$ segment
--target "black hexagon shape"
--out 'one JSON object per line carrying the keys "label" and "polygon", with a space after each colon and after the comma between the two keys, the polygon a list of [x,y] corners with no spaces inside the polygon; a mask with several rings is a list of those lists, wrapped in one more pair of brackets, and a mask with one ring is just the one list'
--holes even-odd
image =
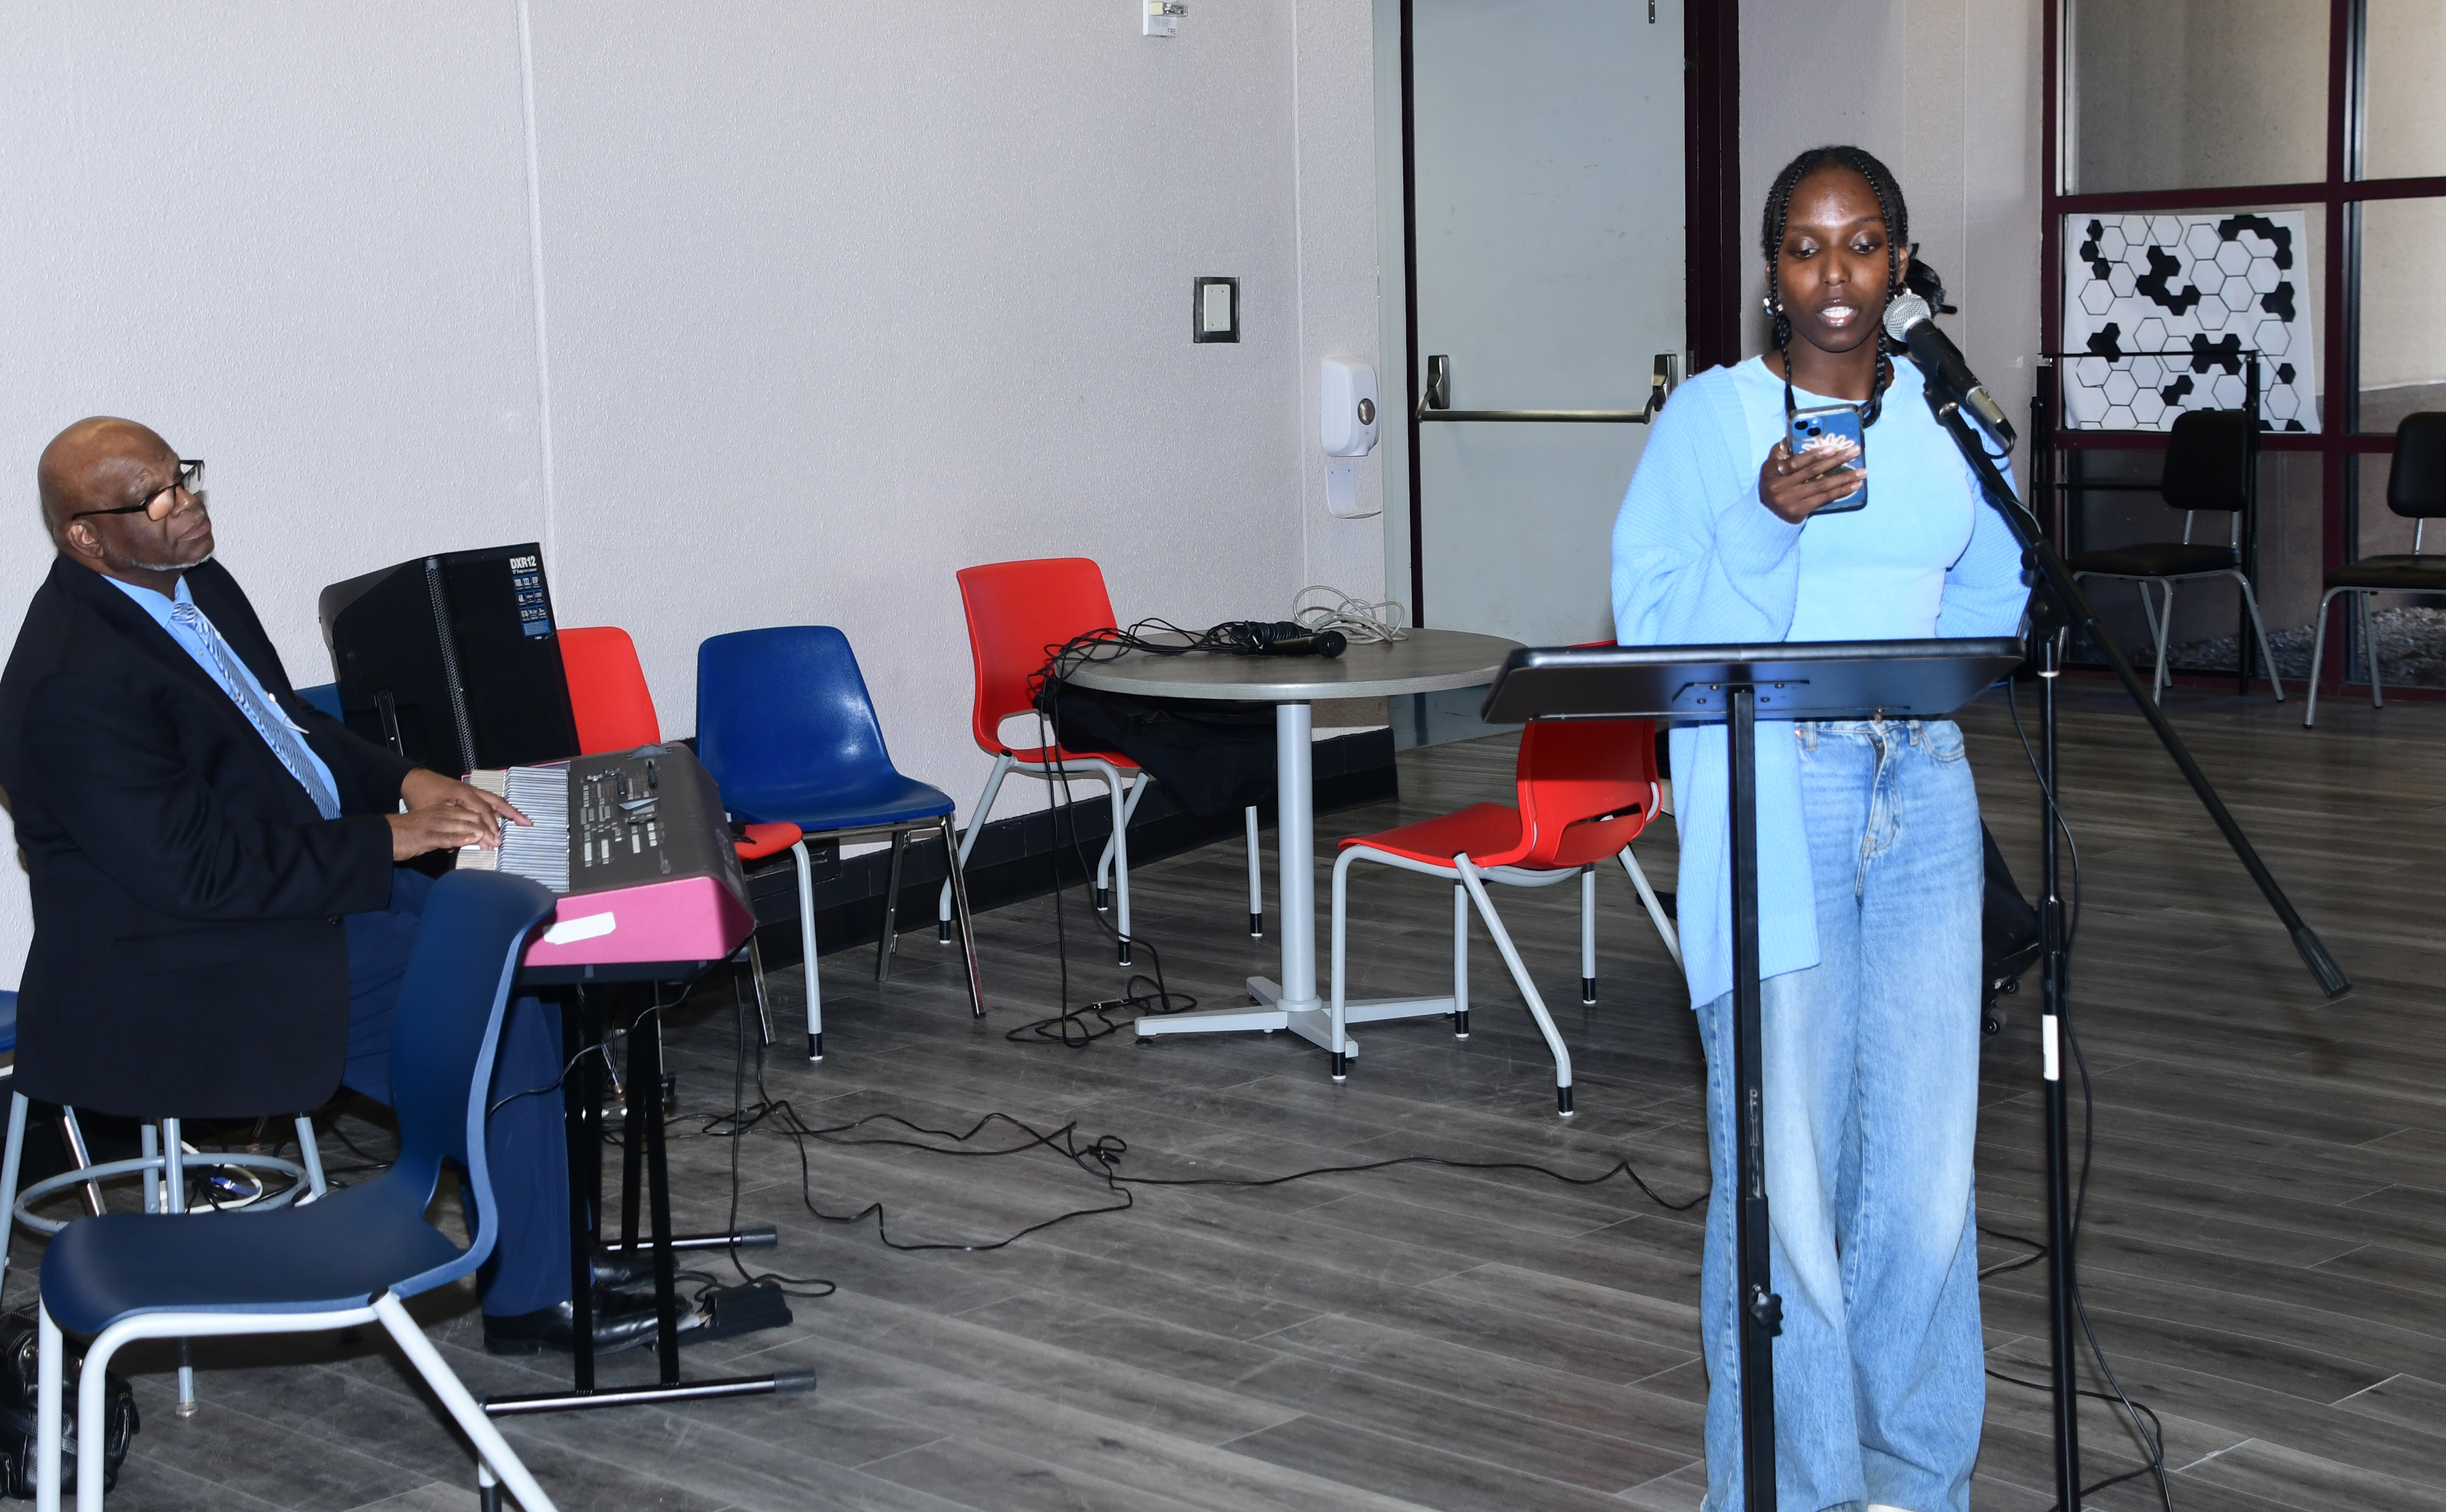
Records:
{"label": "black hexagon shape", "polygon": [[2150,271],[2135,280],[2135,290],[2174,314],[2181,316],[2201,300],[2197,288],[2187,286],[2179,294],[2169,291],[2169,281],[2181,271],[2182,263],[2159,247],[2154,245],[2146,249]]}
{"label": "black hexagon shape", "polygon": [[2192,364],[2193,373],[2204,373],[2213,364],[2229,374],[2238,376],[2241,370],[2241,341],[2238,333],[2229,333],[2221,341],[2211,342],[2205,334],[2195,333],[2191,338]]}
{"label": "black hexagon shape", "polygon": [[2259,304],[2262,309],[2288,323],[2297,317],[2294,303],[2295,288],[2289,280],[2280,282],[2274,289],[2263,297]]}
{"label": "black hexagon shape", "polygon": [[2289,385],[2295,382],[2296,370],[2293,364],[2286,363],[2277,366],[2274,375],[2279,384]]}
{"label": "black hexagon shape", "polygon": [[2086,345],[2088,352],[2113,361],[2119,361],[2123,355],[2119,343],[2119,323],[2110,322],[2089,337]]}
{"label": "black hexagon shape", "polygon": [[2290,229],[2279,225],[2267,217],[2256,215],[2244,214],[2227,217],[2218,223],[2217,232],[2221,239],[2228,241],[2236,240],[2240,233],[2246,230],[2255,232],[2276,249],[2272,259],[2279,270],[2289,269],[2292,264]]}
{"label": "black hexagon shape", "polygon": [[2183,397],[2194,391],[2194,385],[2190,375],[2178,375],[2173,382],[2158,391],[2161,401],[2170,407],[2176,405]]}

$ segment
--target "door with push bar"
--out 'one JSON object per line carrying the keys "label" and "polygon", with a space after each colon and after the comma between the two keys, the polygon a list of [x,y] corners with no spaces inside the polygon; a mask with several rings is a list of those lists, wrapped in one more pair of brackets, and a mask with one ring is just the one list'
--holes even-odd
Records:
{"label": "door with push bar", "polygon": [[[1683,0],[1408,0],[1409,193],[1405,200],[1417,390],[1407,396],[1415,442],[1415,564],[1391,563],[1395,595],[1407,574],[1420,624],[1549,644],[1611,638],[1608,539],[1651,420],[1684,369]],[[1389,404],[1410,363],[1385,383]]]}

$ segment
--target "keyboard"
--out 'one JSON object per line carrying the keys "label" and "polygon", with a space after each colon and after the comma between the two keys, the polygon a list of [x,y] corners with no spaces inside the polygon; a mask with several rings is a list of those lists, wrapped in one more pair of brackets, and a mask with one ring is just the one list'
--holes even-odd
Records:
{"label": "keyboard", "polygon": [[465,847],[457,855],[460,868],[503,870],[537,882],[560,896],[554,921],[522,958],[527,972],[591,978],[607,966],[669,965],[725,959],[754,927],[745,885],[718,790],[711,777],[685,746],[656,745],[583,756],[568,763],[480,771],[468,775],[469,783],[502,797],[535,822],[528,827],[504,822],[500,848]]}

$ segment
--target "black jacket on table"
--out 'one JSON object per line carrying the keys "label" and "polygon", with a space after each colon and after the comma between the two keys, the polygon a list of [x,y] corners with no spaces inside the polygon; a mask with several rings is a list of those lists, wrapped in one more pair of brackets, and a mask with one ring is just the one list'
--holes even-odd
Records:
{"label": "black jacket on table", "polygon": [[386,907],[392,880],[390,814],[411,763],[348,731],[298,698],[243,591],[226,569],[210,562],[185,574],[193,600],[331,769],[342,816],[329,821],[225,691],[138,605],[96,572],[60,558],[31,601],[0,682],[0,775],[30,880],[35,933],[22,980],[15,1088],[30,1097],[140,1117],[250,1117],[310,1111],[337,1090],[348,1046],[348,971],[343,914]]}

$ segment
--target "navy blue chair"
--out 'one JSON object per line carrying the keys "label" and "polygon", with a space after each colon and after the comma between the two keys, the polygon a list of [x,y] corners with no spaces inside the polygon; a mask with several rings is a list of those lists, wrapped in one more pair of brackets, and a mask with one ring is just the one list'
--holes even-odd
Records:
{"label": "navy blue chair", "polygon": [[[115,1213],[69,1223],[52,1241],[41,1266],[38,1512],[57,1512],[61,1468],[64,1331],[89,1337],[79,1392],[78,1512],[103,1512],[103,1374],[114,1353],[130,1339],[318,1332],[380,1322],[475,1446],[488,1505],[499,1483],[529,1512],[549,1512],[553,1504],[407,1312],[402,1300],[472,1274],[492,1252],[499,1227],[485,1158],[484,1127],[497,1047],[522,944],[555,902],[542,886],[507,874],[471,871],[446,875],[431,893],[403,985],[391,1055],[392,1089],[402,1148],[388,1171],[312,1204],[237,1222]],[[445,1160],[460,1168],[474,1238],[463,1249],[425,1219]]]}
{"label": "navy blue chair", "polygon": [[[890,838],[892,850],[875,979],[886,980],[896,932],[896,912],[906,847],[911,834],[934,831],[943,840],[974,1014],[984,1017],[970,917],[953,825],[955,804],[943,791],[904,775],[892,762],[866,684],[845,635],[832,626],[800,625],[749,630],[713,637],[701,644],[697,685],[697,751],[735,821],[795,823],[810,841]],[[806,960],[810,1060],[821,1059],[821,1020],[817,961]]]}
{"label": "navy blue chair", "polygon": [[335,719],[345,719],[339,688],[336,683],[326,683],[300,688],[296,690],[310,705]]}

